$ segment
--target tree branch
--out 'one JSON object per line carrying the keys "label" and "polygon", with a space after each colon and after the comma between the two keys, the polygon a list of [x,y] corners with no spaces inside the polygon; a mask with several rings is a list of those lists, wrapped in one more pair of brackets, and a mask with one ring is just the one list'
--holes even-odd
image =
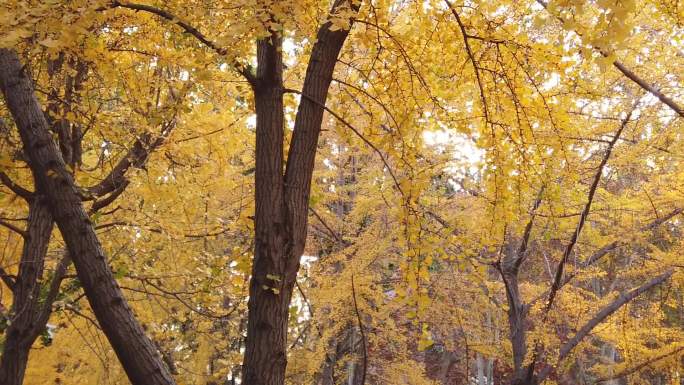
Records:
{"label": "tree branch", "polygon": [[352,273],[351,278],[352,294],[355,312],[356,314],[359,327],[362,339],[363,355],[363,368],[361,380],[361,385],[365,385],[366,380],[367,364],[367,344],[365,332],[364,327],[358,307],[355,289],[354,280],[354,276]]}
{"label": "tree branch", "polygon": [[15,277],[14,277],[6,272],[1,266],[0,268],[0,278],[10,290],[10,291],[14,291],[15,283]]}
{"label": "tree branch", "polygon": [[298,94],[316,104],[329,113],[344,125],[351,129],[359,138],[376,152],[387,169],[392,178],[397,189],[403,196],[403,191],[397,179],[385,157],[379,149],[356,129],[356,128],[339,115],[326,106],[297,90],[286,88],[282,92]]}
{"label": "tree branch", "polygon": [[486,99],[483,84],[479,72],[479,70],[469,43],[469,37],[471,37],[467,32],[464,25],[461,20],[459,15],[448,0],[443,0],[449,8],[452,14],[455,18],[461,31],[463,38],[467,54],[473,66],[476,77],[477,82],[480,93],[481,100],[483,108],[483,113],[487,122],[490,122],[488,111],[487,103]]}
{"label": "tree branch", "polygon": [[[64,255],[56,267],[55,272],[50,284],[49,290],[43,305],[39,312],[36,324],[40,329],[44,328],[52,312],[52,306],[59,293],[61,283],[65,277],[69,266],[71,263],[71,259],[67,250]],[[34,330],[34,332],[38,333],[42,330]]]}
{"label": "tree branch", "polygon": [[[572,350],[599,324],[605,320],[606,318],[641,294],[662,283],[672,276],[673,272],[669,271],[656,277],[639,287],[625,293],[621,293],[616,299],[601,310],[578,331],[571,339],[561,346],[559,356],[559,362],[567,357]],[[538,378],[540,383],[549,375],[552,369],[548,366],[543,369]]]}
{"label": "tree branch", "polygon": [[329,226],[315,210],[311,207],[309,207],[309,210],[318,220],[326,229],[333,238],[339,243],[343,245],[347,246],[350,244],[344,240]]}
{"label": "tree branch", "polygon": [[[625,66],[624,64],[616,60],[612,62],[614,67],[629,79],[635,83],[640,87],[654,96],[670,108],[681,117],[684,117],[684,109],[672,99],[664,94],[653,85],[647,82]],[[598,47],[591,46],[604,57],[609,57],[608,53]],[[541,0],[536,0],[542,7],[548,10],[548,2]],[[556,16],[556,17],[560,22],[564,22],[562,19]],[[581,36],[580,32],[574,31],[577,34]]]}
{"label": "tree branch", "polygon": [[544,313],[548,313],[552,306],[558,290],[561,286],[564,268],[567,261],[571,254],[585,223],[586,219],[589,215],[592,203],[605,166],[610,158],[612,151],[622,132],[629,122],[636,105],[634,106],[623,120],[620,126],[609,145],[595,175],[588,194],[588,199],[583,211],[580,216],[577,226],[570,240],[558,265],[553,283],[549,294],[549,298]]}
{"label": "tree branch", "polygon": [[[160,17],[180,27],[187,33],[195,38],[203,44],[216,52],[222,56],[226,56],[228,52],[228,48],[222,47],[209,39],[195,27],[184,21],[175,15],[168,11],[148,5],[132,3],[115,0],[110,3],[109,8],[125,8],[137,11],[143,11],[151,13]],[[251,72],[251,68],[233,60],[231,64],[235,67],[236,71],[241,75],[253,86],[256,84],[256,79]]]}
{"label": "tree branch", "polygon": [[10,189],[14,194],[23,198],[24,200],[29,201],[33,198],[33,193],[17,184],[13,181],[11,179],[8,175],[0,171],[0,182]]}
{"label": "tree branch", "polygon": [[525,228],[520,246],[517,255],[517,257],[514,263],[514,269],[517,271],[524,260],[525,256],[528,246],[531,233],[536,215],[536,212],[542,201],[542,196],[546,186],[542,186],[535,201],[531,211],[531,217],[528,222]]}
{"label": "tree branch", "polygon": [[[614,241],[605,245],[595,252],[581,264],[580,268],[586,268],[591,266],[612,251],[626,243],[623,241]],[[682,213],[684,209],[678,208],[673,210],[669,213],[662,217],[653,221],[640,229],[642,231],[646,231],[651,230],[673,218],[673,217]],[[559,287],[559,289],[568,283],[578,275],[580,271],[576,271],[569,275],[564,279]],[[548,291],[531,300],[530,304],[535,303],[544,297],[548,295]]]}
{"label": "tree branch", "polygon": [[662,354],[642,362],[634,367],[621,371],[613,375],[599,378],[595,382],[595,384],[605,382],[623,377],[637,372],[643,368],[653,363],[665,358],[675,355],[680,352],[684,351],[684,347],[680,347],[668,353]]}
{"label": "tree branch", "polygon": [[[148,132],[135,139],[135,140],[127,153],[119,161],[105,178],[96,185],[88,188],[88,192],[95,197],[99,197],[109,193],[113,194],[120,195],[121,191],[116,194],[118,190],[125,186],[127,183],[125,176],[126,172],[131,168],[142,168],[147,161],[151,153],[163,144],[175,126],[175,121],[171,121],[164,124],[160,134],[157,138],[152,138]],[[105,204],[97,209],[107,206]]]}
{"label": "tree branch", "polygon": [[20,228],[12,224],[2,220],[0,220],[0,226],[6,227],[8,229],[20,235],[24,238],[26,237],[26,232]]}

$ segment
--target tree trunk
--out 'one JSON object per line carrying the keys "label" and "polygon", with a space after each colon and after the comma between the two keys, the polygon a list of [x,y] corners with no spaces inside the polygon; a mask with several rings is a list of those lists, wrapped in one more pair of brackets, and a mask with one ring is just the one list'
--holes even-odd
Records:
{"label": "tree trunk", "polygon": [[124,298],[120,288],[114,278],[92,224],[82,204],[72,177],[68,171],[56,145],[48,132],[48,124],[38,101],[35,96],[31,79],[27,76],[15,51],[0,48],[0,87],[18,128],[34,179],[37,193],[45,195],[53,217],[66,243],[88,300],[93,311],[132,384],[169,385],[175,382],[156,349],[144,332]]}
{"label": "tree trunk", "polygon": [[[330,31],[331,22],[325,22],[319,30],[308,65],[288,156],[285,174],[283,175],[283,147],[284,125],[281,37],[273,30],[270,36],[257,42],[257,73],[253,85],[257,118],[256,127],[255,214],[255,249],[248,305],[248,322],[245,354],[243,364],[243,380],[245,385],[284,385],[287,360],[287,331],[290,301],[306,239],[310,189],[316,151],[328,90],[337,58],[349,31],[345,30]],[[330,13],[334,13],[349,0],[335,0]],[[351,3],[352,10],[358,11],[359,4]]]}
{"label": "tree trunk", "polygon": [[6,341],[3,351],[2,365],[0,369],[0,383],[4,385],[21,385],[24,377],[30,350],[30,345],[27,346],[16,339],[13,341]]}
{"label": "tree trunk", "polygon": [[[33,198],[29,205],[29,213],[17,278],[13,286],[13,302],[10,314],[11,323],[6,331],[6,337],[0,362],[0,384],[7,385],[18,385],[22,384],[31,346],[46,326],[47,318],[42,316],[40,301],[41,286],[39,282],[43,274],[45,258],[53,226],[52,217],[44,199],[39,196]],[[47,300],[44,306],[51,306]]]}

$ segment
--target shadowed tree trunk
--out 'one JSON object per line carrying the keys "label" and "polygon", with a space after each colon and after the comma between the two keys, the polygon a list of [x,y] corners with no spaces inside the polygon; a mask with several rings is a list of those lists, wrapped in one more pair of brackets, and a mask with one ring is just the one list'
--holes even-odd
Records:
{"label": "shadowed tree trunk", "polygon": [[43,197],[37,196],[32,199],[29,205],[28,225],[24,234],[24,242],[17,277],[11,288],[13,295],[13,302],[9,317],[11,322],[7,329],[2,354],[0,358],[0,384],[7,385],[20,385],[23,381],[24,375],[31,346],[44,329],[47,318],[45,313],[49,314],[52,300],[46,299],[45,304],[41,307],[38,300],[41,292],[40,279],[43,273],[45,257],[53,226],[52,217]]}
{"label": "shadowed tree trunk", "polygon": [[66,243],[88,300],[98,321],[119,359],[131,382],[135,384],[169,385],[175,382],[156,349],[133,314],[114,278],[92,224],[83,206],[72,176],[67,170],[58,148],[50,136],[48,124],[34,93],[32,81],[25,72],[16,53],[8,49],[0,49],[0,87],[9,109],[19,130],[26,156],[33,174],[37,195],[44,195],[51,213]]}
{"label": "shadowed tree trunk", "polygon": [[[243,382],[250,385],[284,385],[287,360],[287,331],[290,301],[306,239],[309,196],[317,144],[329,87],[337,58],[350,30],[329,30],[332,24],[326,21],[319,29],[307,69],[284,174],[283,169],[283,152],[284,122],[281,37],[273,30],[270,37],[257,41],[257,72],[252,84],[255,97],[256,116],[255,250],[249,294],[247,338],[243,366]],[[335,0],[331,10],[332,15],[343,6],[349,6],[355,13],[361,5],[354,1]]]}

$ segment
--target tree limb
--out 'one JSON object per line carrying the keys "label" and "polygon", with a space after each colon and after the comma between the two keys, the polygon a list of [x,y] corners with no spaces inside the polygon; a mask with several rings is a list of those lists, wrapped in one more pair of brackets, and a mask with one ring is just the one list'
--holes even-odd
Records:
{"label": "tree limb", "polygon": [[24,200],[29,201],[33,198],[33,193],[17,184],[13,181],[11,179],[8,175],[0,171],[0,182],[10,189],[15,195],[22,197]]}
{"label": "tree limb", "polygon": [[[606,255],[624,244],[624,241],[614,241],[605,245],[595,252],[582,263],[580,267],[585,268],[590,267]],[[682,213],[684,209],[677,208],[664,216],[653,221],[640,229],[642,231],[646,231],[651,230],[673,218],[673,217]],[[568,283],[578,275],[579,271],[570,274],[564,278],[559,288],[559,289]],[[530,304],[535,303],[549,294],[545,292],[530,301]]]}
{"label": "tree limb", "polygon": [[353,126],[338,114],[326,106],[297,90],[287,88],[282,91],[289,93],[293,93],[298,94],[316,104],[329,113],[344,125],[351,129],[359,138],[376,152],[387,169],[392,178],[397,189],[403,196],[403,191],[398,181],[387,160],[380,150]]}
{"label": "tree limb", "polygon": [[10,290],[10,291],[14,291],[15,283],[15,277],[14,277],[6,272],[1,266],[0,268],[0,278]]}
{"label": "tree limb", "polygon": [[[624,305],[628,303],[638,296],[658,285],[662,283],[672,276],[673,272],[669,271],[652,279],[643,285],[628,292],[622,293],[612,302],[606,306],[584,325],[571,339],[561,346],[559,356],[559,362],[567,357],[572,350],[599,324]],[[539,375],[539,381],[541,382],[551,373],[552,367],[548,366],[543,369]]]}
{"label": "tree limb", "polygon": [[549,298],[544,313],[548,313],[552,306],[558,290],[561,286],[564,268],[567,261],[571,254],[585,223],[586,219],[589,215],[592,203],[605,166],[610,158],[612,151],[622,132],[629,122],[636,105],[635,105],[623,120],[619,128],[607,148],[596,173],[589,191],[587,201],[576,228],[570,240],[558,265],[553,283],[549,294]]}
{"label": "tree limb", "polygon": [[[39,311],[36,324],[35,326],[41,329],[44,328],[52,312],[52,306],[59,293],[61,283],[65,277],[69,266],[72,262],[67,250],[64,255],[56,267],[46,298],[42,307]],[[38,333],[42,330],[34,330],[34,332]]]}
{"label": "tree limb", "polygon": [[[138,4],[115,0],[109,4],[109,8],[125,8],[137,11],[142,11],[151,13],[171,22],[182,28],[186,32],[206,46],[210,48],[220,55],[225,57],[228,53],[228,49],[220,46],[206,37],[203,33],[193,26],[182,20],[171,12],[145,4]],[[252,85],[256,85],[256,79],[252,73],[249,65],[245,65],[237,61],[230,63],[235,67],[236,71],[241,75]]]}
{"label": "tree limb", "polygon": [[[670,108],[681,117],[684,117],[684,109],[672,99],[664,94],[653,85],[647,82],[625,66],[624,64],[616,60],[612,62],[614,67],[629,79],[635,83],[644,90],[648,92],[660,100],[664,104]],[[595,46],[591,46],[604,57],[608,57],[610,55],[600,48]],[[536,0],[542,7],[548,10],[548,2],[541,0]],[[556,17],[559,21],[563,22],[562,18]],[[574,31],[577,34],[581,36],[580,32]]]}
{"label": "tree limb", "polygon": [[10,223],[3,220],[0,220],[0,226],[6,227],[8,229],[20,235],[22,238],[26,238],[26,232],[20,228]]}
{"label": "tree limb", "polygon": [[459,15],[448,0],[443,0],[449,8],[452,14],[455,18],[461,31],[463,38],[467,54],[473,66],[480,94],[483,109],[483,113],[487,122],[490,122],[488,111],[487,103],[486,99],[483,85],[477,64],[476,62],[468,40],[470,36],[467,32],[464,25],[461,20]]}
{"label": "tree limb", "polygon": [[[119,161],[105,178],[96,185],[88,188],[88,192],[95,197],[99,197],[109,193],[114,194],[127,184],[125,174],[131,168],[142,168],[147,161],[151,153],[163,144],[175,126],[175,121],[171,121],[164,124],[161,132],[158,137],[154,138],[148,133],[142,135],[134,141],[128,152]],[[115,195],[118,196],[122,191]],[[104,205],[98,208],[106,206]]]}
{"label": "tree limb", "polygon": [[365,385],[366,380],[367,364],[367,344],[365,332],[364,327],[358,307],[355,289],[354,280],[354,276],[353,273],[351,277],[352,293],[354,307],[362,339],[363,355],[363,368],[361,380],[361,385]]}
{"label": "tree limb", "polygon": [[665,358],[675,355],[680,352],[684,351],[684,347],[680,347],[668,353],[662,354],[642,362],[634,367],[621,371],[613,375],[599,378],[595,382],[595,384],[605,382],[623,377],[637,372],[643,368],[653,363]]}
{"label": "tree limb", "polygon": [[514,263],[514,269],[517,271],[524,260],[528,246],[531,233],[536,215],[536,212],[540,205],[542,201],[543,193],[545,189],[545,186],[542,186],[535,201],[531,211],[531,216],[525,228],[520,246],[517,255],[517,257]]}
{"label": "tree limb", "polygon": [[[222,56],[226,56],[228,52],[228,48],[221,47],[216,43],[210,40],[195,27],[184,21],[175,15],[168,11],[148,5],[132,3],[115,0],[110,3],[108,8],[125,8],[137,11],[143,11],[151,13],[160,17],[182,28],[185,32],[189,34],[206,46],[210,48]],[[232,64],[240,75],[242,75],[253,87],[256,83],[256,79],[252,73],[250,67],[235,61]]]}

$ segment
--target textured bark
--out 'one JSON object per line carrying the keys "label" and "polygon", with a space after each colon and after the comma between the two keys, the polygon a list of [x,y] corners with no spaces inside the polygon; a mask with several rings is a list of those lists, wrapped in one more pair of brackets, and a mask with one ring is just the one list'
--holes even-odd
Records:
{"label": "textured bark", "polygon": [[529,373],[523,365],[527,351],[527,309],[520,296],[518,275],[519,273],[517,261],[521,258],[514,252],[512,247],[508,247],[506,256],[502,262],[500,272],[505,285],[508,307],[509,338],[511,342],[513,354],[514,371],[512,384],[524,384]]}
{"label": "textured bark", "polygon": [[11,323],[7,329],[2,355],[0,359],[0,384],[7,385],[20,385],[23,379],[31,346],[44,329],[46,325],[47,319],[43,317],[39,301],[41,288],[40,281],[44,268],[44,260],[47,250],[53,226],[52,217],[44,199],[39,196],[30,201],[28,221],[17,277],[13,287],[13,302],[10,314]]}
{"label": "textured bark", "polygon": [[66,243],[74,262],[78,276],[93,311],[130,380],[134,384],[166,385],[175,383],[163,361],[132,312],[112,274],[93,226],[82,204],[72,177],[68,171],[57,147],[50,135],[48,124],[34,93],[32,82],[25,72],[16,53],[7,49],[0,49],[0,86],[8,107],[17,125],[33,176],[37,193],[45,195],[52,215]]}
{"label": "textured bark", "polygon": [[[243,370],[244,383],[251,385],[284,385],[287,360],[287,330],[290,302],[305,242],[310,190],[317,144],[326,100],[336,61],[349,30],[330,31],[331,23],[327,22],[320,27],[307,69],[302,93],[307,96],[301,98],[289,151],[286,170],[283,175],[283,150],[284,122],[281,39],[273,30],[270,37],[257,42],[257,74],[253,84],[256,112],[255,252],[250,283],[250,297],[248,305],[248,325]],[[332,14],[348,0],[336,0],[332,7]],[[353,10],[358,10],[358,5],[353,5]]]}

